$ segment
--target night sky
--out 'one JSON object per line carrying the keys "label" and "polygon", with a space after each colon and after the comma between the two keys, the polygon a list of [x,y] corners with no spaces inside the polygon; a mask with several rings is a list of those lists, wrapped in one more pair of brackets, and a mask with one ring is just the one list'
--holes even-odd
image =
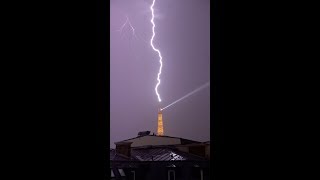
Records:
{"label": "night sky", "polygon": [[[154,89],[157,82],[157,74],[160,66],[158,55],[150,45],[150,39],[152,35],[151,13],[150,6],[153,0],[110,0],[110,11],[110,51],[111,55],[110,70],[110,113],[110,146],[114,148],[114,142],[130,138],[136,137],[138,132],[147,130],[157,133],[157,116],[158,108],[162,108],[204,84],[210,80],[210,0],[156,0],[155,7],[155,31],[154,46],[161,51],[163,65],[161,77],[161,83],[158,89],[163,102],[159,103]],[[198,92],[163,111],[164,131],[165,135],[200,141],[210,141],[210,87]],[[128,24],[123,28],[122,32],[118,31],[126,20],[126,15],[135,29],[135,38]]]}

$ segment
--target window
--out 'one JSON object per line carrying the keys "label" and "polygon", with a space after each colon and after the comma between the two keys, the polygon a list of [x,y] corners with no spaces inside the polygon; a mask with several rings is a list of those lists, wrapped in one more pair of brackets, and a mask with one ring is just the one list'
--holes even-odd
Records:
{"label": "window", "polygon": [[132,179],[135,180],[135,171],[131,171],[132,175],[131,173],[132,176]]}
{"label": "window", "polygon": [[175,180],[175,171],[173,170],[168,170],[168,180]]}
{"label": "window", "polygon": [[121,176],[125,176],[125,174],[123,170],[124,169],[119,169],[119,172]]}
{"label": "window", "polygon": [[114,178],[115,176],[113,170],[111,168],[111,178]]}

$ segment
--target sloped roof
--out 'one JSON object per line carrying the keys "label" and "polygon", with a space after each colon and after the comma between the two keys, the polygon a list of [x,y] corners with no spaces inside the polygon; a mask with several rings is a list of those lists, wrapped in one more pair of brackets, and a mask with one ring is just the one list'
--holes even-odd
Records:
{"label": "sloped roof", "polygon": [[121,154],[116,153],[116,150],[114,149],[110,149],[110,160],[119,161],[126,161],[130,160],[130,158],[125,156]]}
{"label": "sloped roof", "polygon": [[180,151],[175,148],[167,146],[150,146],[148,147],[133,148],[131,151],[131,155],[133,159],[140,161],[177,161],[192,160],[196,161],[201,160],[205,160],[205,159],[199,156],[193,155],[192,154]]}
{"label": "sloped roof", "polygon": [[132,161],[130,160],[137,161],[186,161],[184,160],[193,161],[198,161],[205,160],[205,158],[199,156],[184,152],[180,151],[177,149],[173,147],[167,146],[148,146],[146,147],[132,148],[131,151],[131,158],[125,156],[120,154],[117,154],[115,150],[114,149],[110,149],[110,160],[113,161]]}
{"label": "sloped roof", "polygon": [[144,136],[139,136],[132,138],[124,140],[117,142],[115,142],[115,144],[117,143],[129,141],[135,139],[144,137],[148,136],[152,137],[165,138],[169,138],[180,139],[182,145],[183,144],[198,143],[202,143],[197,141],[181,138],[180,137],[164,136],[150,135],[146,135]]}

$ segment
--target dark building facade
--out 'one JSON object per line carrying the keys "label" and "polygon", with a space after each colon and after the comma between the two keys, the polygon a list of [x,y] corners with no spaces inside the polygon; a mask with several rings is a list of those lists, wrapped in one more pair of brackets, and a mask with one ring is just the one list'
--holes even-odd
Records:
{"label": "dark building facade", "polygon": [[[106,174],[105,179],[150,180],[203,180],[210,179],[210,166],[209,159],[203,154],[196,153],[194,154],[179,150],[180,148],[173,145],[154,145],[135,147],[131,147],[132,142],[123,141],[116,143],[116,149],[110,149],[110,161],[109,168],[106,164]],[[191,152],[196,147],[194,141],[192,141]]]}

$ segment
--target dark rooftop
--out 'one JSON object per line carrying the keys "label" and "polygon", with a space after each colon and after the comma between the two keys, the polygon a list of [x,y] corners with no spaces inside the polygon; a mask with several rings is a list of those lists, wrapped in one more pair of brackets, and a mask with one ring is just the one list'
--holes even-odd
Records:
{"label": "dark rooftop", "polygon": [[140,161],[174,161],[193,160],[205,160],[205,159],[199,156],[194,155],[180,151],[172,147],[166,146],[161,146],[163,147],[157,146],[152,146],[148,147],[138,148],[133,148],[131,154],[132,157]]}
{"label": "dark rooftop", "polygon": [[114,149],[110,149],[110,160],[113,161],[132,161],[130,160],[137,161],[187,161],[200,161],[205,160],[205,158],[188,153],[180,151],[173,147],[167,146],[149,146],[145,147],[133,148],[131,150],[131,158],[125,156],[120,154],[117,154]]}
{"label": "dark rooftop", "polygon": [[144,137],[145,136],[149,136],[161,138],[172,138],[179,139],[181,140],[181,144],[185,144],[198,143],[202,143],[197,141],[181,138],[179,137],[165,136],[149,135],[145,135],[143,136],[139,136],[132,138],[124,140],[117,142],[116,143],[127,141],[132,140],[138,138]]}
{"label": "dark rooftop", "polygon": [[114,149],[110,149],[110,160],[117,161],[129,161],[130,159],[130,158],[125,156],[121,154],[116,153],[116,150]]}

